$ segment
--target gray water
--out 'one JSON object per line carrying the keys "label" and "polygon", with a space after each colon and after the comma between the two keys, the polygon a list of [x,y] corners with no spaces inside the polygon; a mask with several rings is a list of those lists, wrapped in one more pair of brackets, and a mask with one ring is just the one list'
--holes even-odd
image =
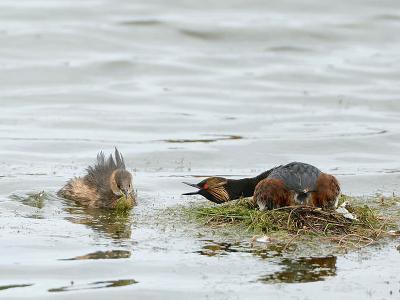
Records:
{"label": "gray water", "polygon": [[[255,175],[275,165],[297,160],[314,164],[339,178],[344,193],[356,196],[399,193],[400,171],[400,54],[400,1],[338,1],[331,3],[313,0],[289,1],[99,1],[1,0],[0,9],[0,299],[111,299],[145,298],[150,299],[310,299],[318,297],[326,299],[394,299],[400,295],[398,239],[380,246],[336,256],[323,256],[317,251],[305,257],[286,257],[278,251],[252,248],[247,239],[230,237],[228,242],[217,234],[199,234],[204,229],[177,219],[164,209],[206,200],[179,195],[189,190],[180,181],[199,182],[201,176],[220,175],[235,178]],[[53,195],[70,177],[82,175],[100,150],[111,152],[115,145],[121,150],[132,173],[140,204],[125,218],[103,212],[86,210]]]}

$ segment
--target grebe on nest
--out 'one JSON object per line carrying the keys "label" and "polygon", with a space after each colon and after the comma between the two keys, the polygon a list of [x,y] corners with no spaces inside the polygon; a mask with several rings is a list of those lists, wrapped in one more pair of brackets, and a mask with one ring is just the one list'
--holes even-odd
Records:
{"label": "grebe on nest", "polygon": [[337,199],[340,194],[340,187],[338,181],[334,176],[324,173],[314,166],[305,163],[297,162],[293,162],[286,165],[279,166],[271,169],[255,177],[239,179],[228,179],[221,177],[210,177],[203,180],[197,184],[185,183],[186,184],[200,189],[195,192],[183,194],[184,195],[192,195],[199,194],[211,201],[217,203],[222,203],[244,197],[249,197],[253,196],[260,210],[271,209],[287,206],[298,205],[304,205],[318,207],[325,209],[334,209],[337,204]]}

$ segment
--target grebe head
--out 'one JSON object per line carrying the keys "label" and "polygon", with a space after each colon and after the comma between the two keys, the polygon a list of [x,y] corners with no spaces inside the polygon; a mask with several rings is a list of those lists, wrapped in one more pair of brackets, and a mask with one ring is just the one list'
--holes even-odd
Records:
{"label": "grebe head", "polygon": [[221,203],[226,202],[230,200],[230,198],[227,185],[228,181],[226,178],[220,177],[210,177],[203,180],[196,184],[184,182],[183,183],[190,186],[200,189],[195,192],[185,193],[182,195],[194,195],[199,194],[211,201],[217,203]]}
{"label": "grebe head", "polygon": [[124,169],[117,169],[112,173],[111,180],[111,188],[113,192],[116,196],[121,196],[125,195],[128,199],[130,194],[131,195],[133,191],[132,182],[132,176],[130,172]]}

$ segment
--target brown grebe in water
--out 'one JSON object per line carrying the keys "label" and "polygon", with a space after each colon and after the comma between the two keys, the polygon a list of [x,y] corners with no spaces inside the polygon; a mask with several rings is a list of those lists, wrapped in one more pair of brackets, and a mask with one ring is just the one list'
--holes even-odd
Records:
{"label": "brown grebe in water", "polygon": [[136,198],[132,184],[132,176],[130,172],[126,170],[124,160],[119,151],[115,149],[114,159],[111,154],[107,160],[101,151],[97,156],[97,162],[95,166],[89,166],[87,169],[87,174],[82,177],[77,177],[70,180],[57,194],[62,197],[78,202],[84,206],[96,208],[115,208],[117,203],[120,199],[124,199],[124,206],[129,208],[136,204]]}

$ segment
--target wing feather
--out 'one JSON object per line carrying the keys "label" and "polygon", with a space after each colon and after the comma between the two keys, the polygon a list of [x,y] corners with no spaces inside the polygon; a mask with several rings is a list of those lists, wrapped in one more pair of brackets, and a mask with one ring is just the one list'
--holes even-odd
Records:
{"label": "wing feather", "polygon": [[283,181],[285,185],[288,189],[296,192],[311,191],[316,191],[316,183],[318,178],[321,173],[319,169],[311,165],[299,162],[294,162],[274,169],[268,177],[269,178],[279,179]]}

